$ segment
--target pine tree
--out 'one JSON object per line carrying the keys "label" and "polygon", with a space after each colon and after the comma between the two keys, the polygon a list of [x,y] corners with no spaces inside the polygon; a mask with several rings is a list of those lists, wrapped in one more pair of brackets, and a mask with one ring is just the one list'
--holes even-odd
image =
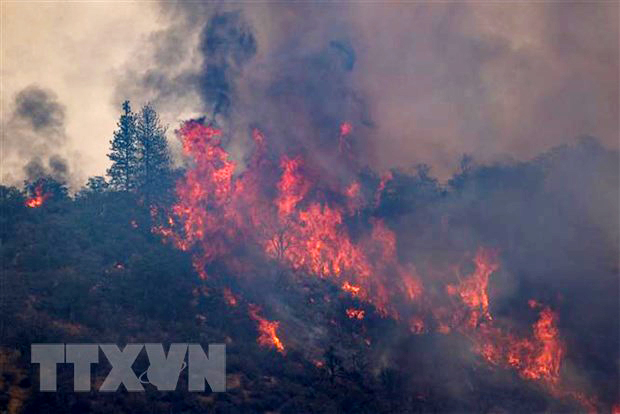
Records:
{"label": "pine tree", "polygon": [[162,126],[159,117],[153,107],[149,103],[142,108],[137,118],[136,131],[137,150],[138,158],[138,182],[139,190],[145,198],[147,204],[155,203],[165,201],[169,191],[172,178],[170,156],[166,138],[166,127]]}
{"label": "pine tree", "polygon": [[114,133],[114,138],[110,141],[111,147],[111,151],[108,156],[112,162],[112,166],[107,170],[107,174],[111,179],[110,183],[113,189],[124,191],[129,191],[134,189],[136,185],[137,165],[136,128],[135,115],[132,113],[129,101],[125,101],[122,105],[123,112],[118,123],[118,128]]}

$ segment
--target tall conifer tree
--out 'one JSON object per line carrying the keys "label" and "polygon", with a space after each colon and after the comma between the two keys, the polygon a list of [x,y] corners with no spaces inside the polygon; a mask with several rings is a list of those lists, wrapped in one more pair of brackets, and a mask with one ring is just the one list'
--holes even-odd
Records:
{"label": "tall conifer tree", "polygon": [[146,104],[137,116],[136,129],[136,138],[138,161],[138,186],[140,191],[145,198],[147,203],[159,202],[164,201],[169,191],[172,178],[170,155],[165,134],[166,128],[162,126],[159,117],[151,104]]}
{"label": "tall conifer tree", "polygon": [[112,188],[122,191],[130,191],[136,188],[137,180],[138,161],[137,156],[136,133],[136,125],[135,116],[132,112],[129,100],[122,103],[123,112],[118,123],[118,128],[114,133],[113,139],[110,141],[111,147],[111,151],[108,156],[112,162],[111,166],[107,171]]}

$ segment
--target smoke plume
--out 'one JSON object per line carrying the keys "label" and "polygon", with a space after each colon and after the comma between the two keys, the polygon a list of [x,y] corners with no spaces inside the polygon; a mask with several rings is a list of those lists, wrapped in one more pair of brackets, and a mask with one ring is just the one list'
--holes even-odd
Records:
{"label": "smoke plume", "polygon": [[19,184],[20,180],[33,181],[46,176],[50,177],[62,183],[77,184],[78,178],[71,172],[67,158],[67,145],[68,139],[65,129],[65,108],[58,100],[54,92],[35,85],[31,85],[18,92],[15,96],[11,110],[3,126],[5,137],[4,141],[3,168],[2,181],[12,184]]}
{"label": "smoke plume", "polygon": [[618,118],[618,10],[616,4],[586,5],[540,4],[512,5],[437,4],[429,5],[402,4],[385,7],[369,5],[249,4],[166,3],[160,7],[170,26],[151,37],[144,47],[143,59],[120,84],[118,98],[161,101],[169,122],[176,123],[190,114],[214,117],[230,136],[233,155],[241,159],[248,146],[248,129],[258,125],[285,146],[309,147],[313,151],[337,140],[337,124],[348,120],[355,125],[355,140],[365,159],[378,169],[428,164],[443,181],[456,171],[461,154],[472,154],[481,162],[513,158],[526,160],[557,145],[573,143],[578,135],[595,135],[605,146],[617,148]]}

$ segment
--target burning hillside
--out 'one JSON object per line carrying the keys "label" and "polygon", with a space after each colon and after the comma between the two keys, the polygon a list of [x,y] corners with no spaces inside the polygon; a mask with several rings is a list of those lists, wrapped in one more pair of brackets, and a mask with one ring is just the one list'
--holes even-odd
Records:
{"label": "burning hillside", "polygon": [[[562,377],[563,362],[567,351],[558,324],[559,313],[548,305],[540,302],[535,293],[525,303],[536,318],[527,331],[504,317],[501,321],[493,317],[489,283],[501,266],[502,246],[478,246],[474,255],[467,259],[468,251],[455,251],[452,255],[462,255],[474,268],[464,274],[457,263],[449,263],[440,270],[430,269],[427,276],[419,272],[414,261],[399,254],[397,235],[374,210],[393,178],[389,174],[374,184],[360,184],[362,170],[350,171],[349,180],[323,182],[320,167],[312,164],[299,154],[281,154],[278,160],[271,151],[269,139],[256,129],[253,133],[255,148],[244,171],[240,172],[222,145],[221,131],[197,121],[187,121],[178,132],[185,153],[192,165],[177,184],[177,202],[172,206],[167,224],[152,229],[173,242],[176,247],[192,254],[195,270],[205,280],[225,285],[224,294],[236,285],[240,297],[253,295],[243,290],[260,283],[261,267],[273,260],[297,275],[286,283],[304,283],[309,277],[327,280],[341,289],[343,295],[372,306],[377,315],[405,324],[410,323],[413,334],[422,335],[434,332],[446,335],[462,335],[470,340],[472,350],[491,366],[514,370],[524,380],[537,382],[555,398],[570,400],[590,413],[602,408],[596,397],[566,384]],[[259,306],[246,302],[249,314],[258,324],[258,344],[283,352],[288,345],[279,336],[282,330],[288,338],[299,333],[287,330],[287,321],[269,321],[261,317]],[[426,286],[425,281],[444,269],[452,269],[441,279],[452,282],[437,286],[438,280],[429,280],[435,286]],[[365,317],[365,310],[350,308],[345,310],[348,318],[362,321]],[[340,138],[352,132],[351,124],[342,124]],[[312,350],[298,343],[297,350],[311,355]],[[350,157],[351,153],[341,153],[342,157]]]}
{"label": "burning hillside", "polygon": [[[166,1],[72,7],[61,2],[40,13],[21,1],[7,5],[7,74],[5,167],[0,188],[0,363],[0,413],[23,414],[46,412],[261,413],[620,413],[620,186],[618,142],[618,5],[550,2],[521,4],[435,3],[184,2]],[[94,344],[93,353],[74,355],[82,344]],[[101,51],[95,65],[87,51]],[[40,354],[53,343],[53,356]]]}

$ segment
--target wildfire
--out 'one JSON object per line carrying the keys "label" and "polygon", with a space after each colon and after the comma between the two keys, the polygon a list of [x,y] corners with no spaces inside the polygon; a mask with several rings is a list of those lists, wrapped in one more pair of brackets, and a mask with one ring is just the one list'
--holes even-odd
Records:
{"label": "wildfire", "polygon": [[276,348],[280,353],[284,353],[285,348],[282,342],[277,335],[277,330],[279,326],[279,321],[269,321],[260,316],[261,309],[258,305],[251,304],[249,307],[249,316],[258,323],[259,336],[256,341],[262,346]]}
{"label": "wildfire", "polygon": [[425,326],[424,322],[421,317],[415,316],[410,319],[410,323],[409,324],[411,332],[415,334],[420,334],[424,332],[425,330]]}
{"label": "wildfire", "polygon": [[[220,131],[196,122],[186,122],[179,131],[184,153],[194,162],[176,185],[177,201],[174,205],[167,223],[154,229],[181,249],[193,252],[193,265],[201,278],[206,278],[210,266],[213,262],[246,271],[251,264],[241,264],[235,254],[243,246],[252,246],[264,252],[267,257],[291,268],[304,277],[331,279],[345,292],[373,306],[380,315],[406,321],[412,334],[421,334],[434,329],[443,334],[460,333],[471,339],[475,350],[492,365],[515,369],[522,378],[543,382],[554,390],[560,389],[560,367],[565,351],[557,326],[558,315],[549,307],[534,301],[529,306],[539,311],[539,318],[532,326],[532,333],[525,337],[516,336],[509,328],[494,321],[491,314],[488,287],[491,275],[499,269],[498,251],[480,247],[473,258],[474,270],[464,277],[457,270],[457,281],[439,290],[430,289],[429,295],[441,295],[437,303],[425,297],[425,290],[413,264],[401,261],[404,253],[399,251],[396,234],[382,219],[368,218],[366,230],[351,236],[347,222],[353,218],[361,220],[358,214],[365,207],[378,206],[393,174],[385,173],[369,198],[356,179],[330,186],[330,193],[338,193],[338,197],[317,196],[325,188],[317,185],[305,158],[284,155],[276,162],[263,155],[270,143],[260,131],[253,130],[255,150],[243,172],[239,172],[219,140]],[[259,305],[249,305],[249,316],[258,323],[258,343],[283,353],[285,348],[277,333],[280,322],[263,319]],[[416,316],[401,317],[394,303],[414,303],[416,307]],[[363,320],[365,310],[350,308],[345,311],[350,319]],[[223,292],[225,301],[231,306],[237,305],[237,299],[227,287]],[[340,129],[341,140],[352,132],[351,124],[344,123]]]}
{"label": "wildfire", "polygon": [[[533,340],[517,342],[516,346],[512,348],[509,357],[509,362],[518,368],[522,376],[529,379],[543,379],[553,383],[557,383],[559,379],[559,373],[562,357],[564,352],[563,347],[558,338],[557,319],[557,315],[550,308],[546,307],[540,312],[539,319],[533,326]],[[520,358],[518,357],[524,350],[526,355]],[[530,351],[534,348],[534,352]]]}
{"label": "wildfire", "polygon": [[459,285],[449,285],[445,288],[450,295],[458,295],[466,306],[469,307],[472,313],[469,322],[471,326],[475,327],[479,322],[481,318],[490,319],[489,306],[489,300],[487,290],[490,275],[499,268],[496,259],[497,253],[486,249],[480,248],[477,253],[474,261],[476,268],[472,275],[460,282]]}
{"label": "wildfire", "polygon": [[347,138],[351,133],[353,128],[352,124],[348,122],[344,122],[340,125],[339,148],[339,153],[348,153],[351,147],[349,142]]}
{"label": "wildfire", "polygon": [[224,288],[223,291],[223,295],[224,299],[229,306],[235,306],[239,303],[237,299],[229,288]]}
{"label": "wildfire", "polygon": [[360,309],[348,308],[350,309],[346,309],[346,314],[348,318],[353,319],[357,319],[359,320],[364,319],[365,315],[365,311],[361,309]]}
{"label": "wildfire", "polygon": [[541,380],[550,384],[556,384],[559,379],[560,364],[564,353],[563,346],[559,340],[559,332],[557,328],[557,315],[550,308],[546,307],[534,300],[527,301],[530,308],[541,308],[538,321],[533,325],[533,334],[531,338],[518,338],[494,325],[489,309],[488,285],[491,274],[499,269],[496,252],[488,249],[479,248],[474,259],[475,268],[471,275],[462,279],[458,285],[447,285],[446,290],[450,295],[459,297],[469,314],[463,319],[467,322],[463,326],[454,321],[450,321],[458,328],[472,337],[477,343],[476,349],[490,364],[511,366],[516,369],[523,378],[534,380]]}
{"label": "wildfire", "polygon": [[559,332],[557,328],[557,314],[548,307],[544,307],[539,314],[539,318],[532,326],[532,336],[527,338],[518,338],[493,326],[484,326],[474,334],[477,341],[479,341],[478,350],[487,361],[494,365],[503,365],[513,367],[523,378],[531,380],[539,380],[551,386],[555,386],[559,383],[561,362],[565,352],[564,347],[559,338]]}
{"label": "wildfire", "polygon": [[393,178],[393,174],[389,171],[381,175],[381,179],[378,187],[375,194],[375,198],[374,203],[375,207],[378,207],[381,202],[382,195],[388,182],[392,180]]}
{"label": "wildfire", "polygon": [[344,137],[345,136],[349,135],[352,131],[353,127],[351,123],[349,122],[343,122],[340,126],[340,135]]}
{"label": "wildfire", "polygon": [[361,194],[361,187],[359,181],[354,181],[346,188],[345,193],[347,197],[347,205],[349,213],[354,213],[358,211],[362,207],[363,203],[363,198]]}
{"label": "wildfire", "polygon": [[350,293],[354,296],[355,296],[359,293],[360,289],[360,287],[351,285],[349,282],[345,281],[342,286],[342,289],[345,291]]}
{"label": "wildfire", "polygon": [[[417,298],[421,291],[421,284],[415,274],[399,263],[396,254],[396,242],[394,233],[378,219],[373,222],[373,231],[356,242],[351,241],[345,222],[348,209],[341,205],[330,205],[307,199],[313,182],[306,176],[303,158],[283,156],[279,163],[281,174],[274,187],[279,191],[272,200],[264,196],[259,189],[264,161],[260,155],[267,144],[263,135],[255,129],[253,133],[257,151],[245,172],[235,176],[235,166],[219,141],[220,131],[196,122],[186,122],[179,131],[185,154],[193,160],[194,164],[177,184],[177,203],[173,206],[169,224],[157,227],[154,231],[170,239],[180,249],[197,251],[192,262],[201,278],[207,278],[207,266],[215,260],[224,260],[241,240],[261,244],[268,255],[295,268],[323,278],[331,277],[335,278],[346,277],[350,286],[356,286],[354,294],[376,306],[381,313],[395,315],[395,311],[390,309],[388,284],[391,274],[395,274],[400,282],[398,295],[403,294],[410,299]],[[343,187],[342,192],[351,194],[361,206],[360,185],[355,183],[346,191]]]}
{"label": "wildfire", "polygon": [[282,177],[277,187],[279,191],[279,195],[275,202],[281,215],[287,215],[293,212],[296,206],[304,197],[309,189],[309,183],[307,183],[300,171],[302,164],[301,158],[292,158],[284,157],[281,161],[281,166],[283,170]]}
{"label": "wildfire", "polygon": [[37,208],[42,206],[45,201],[49,196],[48,194],[43,194],[43,190],[41,185],[39,185],[34,189],[35,194],[34,196],[26,200],[25,205],[30,208]]}
{"label": "wildfire", "polygon": [[449,295],[458,297],[464,309],[456,308],[452,310],[441,308],[432,311],[438,323],[439,332],[447,334],[454,329],[464,334],[473,340],[475,350],[491,365],[514,368],[521,377],[528,380],[541,381],[554,396],[562,398],[571,398],[579,403],[589,412],[596,412],[597,400],[581,392],[565,388],[561,383],[560,372],[563,357],[566,352],[557,326],[558,314],[549,307],[533,299],[528,300],[529,307],[538,311],[538,320],[532,324],[532,334],[526,337],[520,337],[495,324],[489,309],[488,285],[490,276],[498,269],[497,252],[488,249],[480,248],[474,259],[475,268],[471,275],[461,279],[459,284],[446,286],[446,290]]}

